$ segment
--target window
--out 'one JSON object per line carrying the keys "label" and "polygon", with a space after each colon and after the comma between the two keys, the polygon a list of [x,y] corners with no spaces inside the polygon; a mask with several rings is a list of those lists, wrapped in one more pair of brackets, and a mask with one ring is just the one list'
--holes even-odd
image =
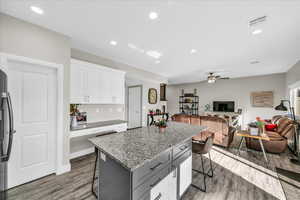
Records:
{"label": "window", "polygon": [[290,89],[290,95],[289,93],[291,104],[291,106],[294,107],[295,113],[295,115],[300,116],[300,87],[296,88]]}

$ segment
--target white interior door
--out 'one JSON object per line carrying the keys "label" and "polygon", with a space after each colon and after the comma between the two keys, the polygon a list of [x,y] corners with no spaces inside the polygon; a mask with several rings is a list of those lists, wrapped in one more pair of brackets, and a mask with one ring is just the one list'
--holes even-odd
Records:
{"label": "white interior door", "polygon": [[141,103],[142,97],[142,86],[137,86],[133,87],[128,87],[128,128],[133,128],[140,127],[142,126],[141,122],[142,114],[142,101]]}
{"label": "white interior door", "polygon": [[10,161],[8,163],[8,186],[9,188],[28,182],[55,172],[56,144],[56,99],[57,92],[56,79],[56,70],[40,66],[30,64],[14,62],[8,62],[8,90],[11,94],[14,116],[14,120],[16,132],[13,143]]}

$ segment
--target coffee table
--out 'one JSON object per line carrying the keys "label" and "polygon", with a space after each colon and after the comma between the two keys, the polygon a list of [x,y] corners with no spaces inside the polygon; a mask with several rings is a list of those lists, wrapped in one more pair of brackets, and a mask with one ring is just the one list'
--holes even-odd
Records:
{"label": "coffee table", "polygon": [[269,141],[270,141],[270,138],[266,135],[257,135],[259,136],[250,135],[250,132],[246,130],[241,130],[236,133],[237,136],[241,136],[242,138],[239,145],[238,149],[238,153],[240,154],[240,150],[242,146],[243,142],[246,139],[244,138],[249,138],[258,139],[259,142],[262,150],[263,152],[264,158],[267,164],[268,164],[268,161],[265,150],[262,140]]}

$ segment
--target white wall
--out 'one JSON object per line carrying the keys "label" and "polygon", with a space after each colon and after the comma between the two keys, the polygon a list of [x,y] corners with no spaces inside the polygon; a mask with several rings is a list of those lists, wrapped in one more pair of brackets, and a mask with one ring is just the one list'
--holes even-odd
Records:
{"label": "white wall", "polygon": [[[128,93],[128,87],[130,86],[141,85],[143,86],[142,99],[142,126],[147,126],[147,116],[149,109],[158,109],[162,110],[162,106],[167,104],[166,103],[165,101],[161,102],[160,99],[160,83],[166,83],[167,80],[163,80],[163,82],[152,81],[146,80],[148,81],[130,78],[126,78],[126,108],[129,108],[127,107]],[[148,94],[149,88],[153,88],[157,89],[157,104],[149,104],[148,101]],[[127,118],[127,109],[126,111],[126,120]]]}
{"label": "white wall", "polygon": [[204,111],[204,107],[206,104],[210,104],[212,109],[212,102],[218,100],[231,101],[235,101],[236,110],[239,108],[243,109],[243,124],[245,125],[251,121],[255,120],[255,117],[259,116],[265,119],[268,119],[277,114],[282,114],[282,112],[275,111],[274,108],[259,108],[251,106],[250,97],[250,93],[256,91],[274,91],[274,107],[280,103],[280,100],[285,98],[285,74],[275,74],[273,75],[259,76],[243,78],[239,78],[226,80],[219,80],[214,84],[209,84],[206,82],[201,82],[188,84],[176,85],[168,85],[167,90],[168,108],[170,113],[174,114],[179,112],[179,107],[178,103],[179,99],[179,95],[181,94],[181,89],[183,89],[187,92],[193,92],[193,88],[197,88],[200,104],[200,110],[199,114]]}

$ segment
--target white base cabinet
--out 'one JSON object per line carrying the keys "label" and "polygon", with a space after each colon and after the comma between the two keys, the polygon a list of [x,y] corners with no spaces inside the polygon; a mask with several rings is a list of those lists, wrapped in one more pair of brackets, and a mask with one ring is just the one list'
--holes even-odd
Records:
{"label": "white base cabinet", "polygon": [[73,59],[71,60],[70,81],[70,103],[79,104],[125,104],[125,72],[117,70],[94,64]]}
{"label": "white base cabinet", "polygon": [[192,154],[191,156],[187,158],[184,162],[180,164],[179,169],[180,167],[180,173],[179,192],[180,198],[191,184],[192,182]]}
{"label": "white base cabinet", "polygon": [[[150,200],[176,200],[177,198],[177,188],[179,188],[179,198],[182,198],[181,197],[191,184],[192,182],[192,154],[191,156],[187,158],[184,162],[182,162],[178,168],[177,168],[162,180],[154,187],[151,189],[150,194]],[[178,182],[179,183],[179,187],[177,187]]]}
{"label": "white base cabinet", "polygon": [[176,169],[172,172],[162,180],[155,186],[151,189],[150,194],[150,200],[176,200],[177,196],[177,169]]}

